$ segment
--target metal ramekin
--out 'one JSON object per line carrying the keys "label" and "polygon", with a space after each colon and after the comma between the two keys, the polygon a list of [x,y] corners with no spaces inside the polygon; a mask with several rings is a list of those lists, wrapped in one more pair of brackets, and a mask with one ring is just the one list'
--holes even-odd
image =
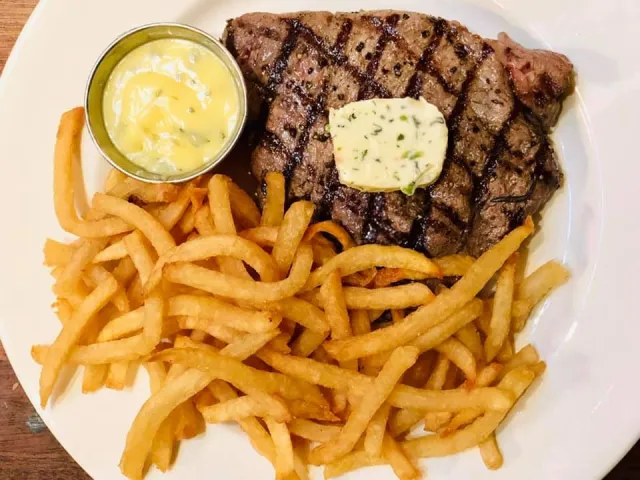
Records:
{"label": "metal ramekin", "polygon": [[[144,182],[157,183],[165,182],[176,183],[188,181],[212,169],[224,159],[240,138],[247,119],[247,88],[242,74],[233,56],[220,42],[210,35],[196,28],[186,25],[171,23],[156,23],[141,26],[124,33],[109,45],[96,62],[89,77],[85,93],[85,101],[86,121],[89,132],[96,146],[104,158],[108,160],[112,166],[127,175]],[[169,176],[152,173],[133,163],[114,145],[106,129],[103,113],[103,99],[105,87],[114,68],[126,55],[136,48],[151,41],[166,38],[173,38],[193,41],[209,49],[226,65],[234,78],[239,98],[239,118],[235,129],[217,156],[201,167],[193,171]]]}

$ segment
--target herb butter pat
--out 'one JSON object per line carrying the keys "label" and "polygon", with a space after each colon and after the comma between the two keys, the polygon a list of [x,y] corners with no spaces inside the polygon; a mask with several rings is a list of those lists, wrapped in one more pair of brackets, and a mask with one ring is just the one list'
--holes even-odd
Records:
{"label": "herb butter pat", "polygon": [[331,109],[329,127],[333,143],[335,161],[341,183],[359,190],[377,192],[400,190],[411,196],[417,188],[427,186],[435,182],[441,174],[448,144],[448,131],[444,117],[438,108],[424,99],[401,98],[397,99],[377,99],[354,102],[339,109]]}

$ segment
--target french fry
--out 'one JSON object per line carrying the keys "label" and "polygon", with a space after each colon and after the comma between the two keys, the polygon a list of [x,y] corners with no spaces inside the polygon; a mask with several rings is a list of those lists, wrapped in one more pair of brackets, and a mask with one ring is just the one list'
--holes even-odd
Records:
{"label": "french fry", "polygon": [[158,255],[162,255],[175,246],[175,242],[173,238],[156,219],[143,209],[124,200],[98,193],[93,197],[94,208],[110,214],[123,220],[139,229],[150,242],[158,253]]}
{"label": "french fry", "polygon": [[518,289],[515,301],[513,305],[513,327],[514,331],[518,332],[522,330],[531,312],[539,302],[543,300],[549,292],[568,281],[570,274],[564,266],[554,261],[550,261],[540,267],[530,275],[523,280]]}
{"label": "french fry", "polygon": [[[438,359],[433,371],[426,384],[425,387],[430,390],[443,390],[445,386],[445,383],[452,369],[451,361],[445,354],[439,353]],[[443,422],[443,414],[447,414],[450,412],[429,412],[424,416],[425,424],[425,430],[435,432],[440,428]],[[402,430],[396,427],[395,432],[396,434],[402,433],[408,429]]]}
{"label": "french fry", "polygon": [[106,246],[107,239],[94,239],[83,243],[72,255],[70,260],[63,269],[54,286],[54,293],[59,296],[71,299],[71,295],[76,294],[78,290],[78,285],[81,279],[83,272],[97,254]]}
{"label": "french fry", "polygon": [[296,297],[290,297],[271,304],[262,305],[261,308],[268,311],[275,311],[283,315],[286,319],[291,320],[304,327],[319,333],[329,333],[329,327],[324,312],[314,305],[306,301]]}
{"label": "french fry", "polygon": [[458,330],[455,335],[455,338],[461,342],[465,347],[471,351],[477,361],[484,360],[484,349],[480,335],[473,321],[471,321]]}
{"label": "french fry", "polygon": [[165,361],[180,364],[192,368],[199,368],[220,379],[229,382],[242,391],[249,392],[258,387],[266,393],[278,395],[286,399],[302,399],[323,405],[327,404],[321,393],[306,382],[275,373],[258,370],[245,365],[237,360],[223,356],[210,349],[179,348],[167,349],[153,355],[150,361]]}
{"label": "french fry", "polygon": [[430,275],[426,273],[411,270],[404,268],[383,268],[378,270],[372,285],[375,288],[382,288],[390,286],[395,283],[408,280],[423,280],[430,277]]}
{"label": "french fry", "polygon": [[291,354],[295,356],[304,357],[309,357],[319,346],[323,344],[326,339],[329,335],[328,331],[321,333],[314,330],[305,329],[291,345]]}
{"label": "french fry", "polygon": [[[461,427],[467,425],[484,413],[481,409],[466,409],[455,414],[448,424],[436,429],[438,433],[443,436],[449,435],[457,430]],[[496,363],[492,363],[483,368],[479,373],[474,387],[485,387],[491,385],[497,378],[503,368],[502,366]]]}
{"label": "french fry", "polygon": [[304,290],[310,290],[321,285],[332,271],[339,271],[342,277],[377,266],[391,268],[409,268],[436,277],[440,277],[440,270],[432,261],[416,251],[393,246],[363,245],[348,249],[330,260],[319,268],[315,270],[306,283]]}
{"label": "french fry", "polygon": [[180,262],[194,262],[208,259],[212,257],[232,257],[248,264],[259,274],[262,280],[270,282],[277,280],[279,276],[276,264],[271,257],[258,246],[240,237],[223,234],[215,234],[196,239],[185,243],[171,250],[170,254],[165,257],[164,265]]}
{"label": "french fry", "polygon": [[434,259],[434,261],[440,268],[444,277],[453,277],[464,276],[472,266],[475,260],[472,256],[455,254]]}
{"label": "french fry", "polygon": [[267,247],[272,248],[276,242],[279,228],[271,227],[262,226],[242,231],[237,235],[256,244],[263,248]]}
{"label": "french fry", "polygon": [[324,472],[324,478],[327,480],[341,476],[351,471],[357,470],[365,467],[386,464],[386,460],[381,457],[372,458],[365,450],[356,450],[339,459],[326,465]]}
{"label": "french fry", "polygon": [[290,268],[297,250],[301,242],[307,227],[311,220],[314,210],[314,206],[311,202],[303,201],[298,201],[292,205],[285,214],[281,225],[279,229],[277,238],[272,251],[272,255],[282,275],[286,275]]}
{"label": "french fry", "polygon": [[[500,412],[487,412],[472,424],[465,428],[445,437],[431,435],[412,440],[405,441],[402,445],[407,454],[414,458],[437,457],[451,455],[476,446],[489,437],[506,417],[508,410]],[[509,392],[512,398],[518,399],[529,386],[535,377],[534,373],[525,367],[521,367],[510,372],[500,383],[500,389]]]}
{"label": "french fry", "polygon": [[394,440],[392,436],[387,433],[384,437],[383,448],[383,457],[391,466],[399,480],[418,480],[421,476],[421,472],[416,468],[398,443]]}
{"label": "french fry", "polygon": [[419,283],[412,283],[405,285],[375,289],[355,287],[344,287],[344,293],[346,304],[349,309],[385,310],[392,309],[401,309],[425,305],[435,299],[435,296],[427,286]]}
{"label": "french fry", "polygon": [[195,222],[195,227],[200,235],[204,237],[205,236],[214,235],[216,231],[213,224],[213,220],[211,214],[210,209],[208,205],[204,205],[196,211],[194,222]]}
{"label": "french fry", "polygon": [[285,180],[283,175],[278,172],[270,172],[265,175],[266,191],[266,198],[264,203],[262,215],[260,221],[260,225],[264,227],[278,227],[282,222],[284,216],[285,206]]}
{"label": "french fry", "polygon": [[124,258],[128,255],[124,242],[121,239],[119,242],[113,243],[107,247],[99,253],[93,258],[92,263],[102,263],[117,260]]}
{"label": "french fry", "polygon": [[248,334],[239,340],[226,346],[220,353],[240,360],[245,360],[256,353],[278,335],[281,333],[278,329],[263,333]]}
{"label": "french fry", "polygon": [[295,418],[288,425],[290,431],[293,435],[313,441],[313,442],[324,443],[331,441],[340,433],[341,427],[336,425],[325,425],[301,418]]}
{"label": "french fry", "polygon": [[515,273],[516,269],[517,255],[513,255],[504,265],[499,274],[493,304],[492,315],[488,334],[484,345],[486,361],[489,362],[493,361],[507,339],[511,325],[512,307],[515,284]]}
{"label": "french fry", "polygon": [[191,369],[186,371],[177,378],[170,382],[166,382],[162,389],[148,399],[138,413],[128,433],[125,448],[120,461],[120,467],[123,474],[131,479],[142,479],[144,466],[151,449],[154,438],[163,421],[168,417],[172,410],[207,386],[213,379],[210,374],[195,369]]}
{"label": "french fry", "polygon": [[503,457],[498,446],[495,433],[491,433],[488,438],[483,441],[479,444],[479,449],[484,463],[487,468],[491,470],[496,470],[502,467],[503,463]]}
{"label": "french fry", "polygon": [[63,229],[68,232],[84,238],[94,238],[107,237],[132,230],[132,226],[121,218],[107,218],[95,221],[84,221],[79,218],[75,206],[75,193],[73,173],[73,163],[79,161],[81,136],[84,125],[84,108],[78,107],[63,114],[61,118],[57,133],[54,157],[54,206],[58,222]]}
{"label": "french fry", "polygon": [[51,239],[47,239],[43,248],[44,258],[44,265],[51,267],[60,266],[64,267],[69,263],[76,249],[70,245],[64,244]]}
{"label": "french fry", "polygon": [[294,463],[294,454],[290,434],[285,423],[277,422],[273,417],[266,417],[265,422],[271,435],[275,449],[276,457],[275,462],[276,478],[281,479],[285,479],[295,471]]}
{"label": "french fry", "polygon": [[178,295],[171,298],[168,303],[168,316],[191,316],[205,319],[215,324],[227,326],[242,331],[250,333],[263,333],[277,329],[281,321],[280,313],[267,311],[258,311],[236,306],[223,300],[213,297],[207,297],[191,295]]}
{"label": "french fry", "polygon": [[[524,240],[532,233],[534,228],[533,222],[529,217],[524,225],[515,229],[491,249],[484,253],[461,279],[449,290],[436,297],[434,301],[411,314],[402,322],[370,333],[362,336],[327,342],[326,347],[328,353],[337,359],[346,360],[375,354],[408,343],[434,326],[440,323],[475,297],[501,266],[519,247]],[[329,263],[311,274],[317,277],[317,272],[325,268]],[[314,283],[310,277],[305,289]],[[340,255],[356,251],[355,247]],[[410,268],[416,269],[415,262]]]}
{"label": "french fry", "polygon": [[105,387],[115,390],[123,390],[127,385],[127,379],[129,371],[130,365],[130,361],[117,361],[110,364],[108,374],[105,383]]}
{"label": "french fry", "polygon": [[332,442],[326,443],[313,449],[309,456],[310,463],[318,465],[329,463],[345,455],[351,451],[376,412],[390,395],[403,374],[417,359],[419,351],[412,347],[401,347],[394,351],[390,359],[373,382],[370,391],[362,397],[361,401],[354,409],[340,433]]}
{"label": "french fry", "polygon": [[[509,395],[495,388],[478,388],[471,390],[432,391],[420,389],[400,384],[394,390],[389,399],[389,403],[396,408],[411,408],[424,411],[430,410],[441,411],[458,411],[468,408],[478,408],[486,410],[503,410],[509,406],[511,399]],[[294,357],[263,349],[258,355],[260,359],[276,370],[285,374],[290,377],[301,379],[324,387],[352,393],[360,397],[366,396],[370,393],[372,378],[354,371],[343,369],[337,366],[316,361],[311,359]],[[157,355],[167,355],[166,351]]]}
{"label": "french fry", "polygon": [[375,457],[382,455],[383,446],[383,442],[389,417],[391,407],[389,403],[384,403],[373,416],[366,428],[364,439],[364,449],[370,456]]}
{"label": "french fry", "polygon": [[98,286],[83,302],[73,316],[70,322],[64,326],[49,350],[46,356],[40,378],[40,392],[41,406],[45,408],[61,369],[72,348],[78,340],[86,327],[96,313],[105,306],[118,289],[118,283],[113,279],[109,279]]}
{"label": "french fry", "polygon": [[213,271],[191,264],[170,264],[165,267],[165,278],[172,282],[185,285],[229,298],[251,302],[273,302],[292,296],[301,289],[310,274],[312,259],[312,252],[308,246],[302,245],[298,250],[289,276],[285,279],[278,282],[259,282],[239,278]]}
{"label": "french fry", "polygon": [[270,417],[278,422],[285,423],[291,420],[291,416],[285,404],[274,397],[266,394],[264,394],[259,397],[248,395],[223,402],[200,409],[206,422],[209,423],[219,423],[233,421],[237,421],[251,417]]}
{"label": "french fry", "polygon": [[514,369],[525,366],[530,367],[538,363],[539,359],[538,351],[531,345],[527,345],[513,355],[509,361],[505,363],[496,380],[501,380],[507,374]]}
{"label": "french fry", "polygon": [[252,228],[260,225],[261,215],[260,211],[251,196],[241,188],[231,181],[228,184],[230,204],[231,210],[234,217],[243,228]]}
{"label": "french fry", "polygon": [[471,351],[458,340],[452,337],[443,342],[435,348],[438,352],[447,356],[452,363],[462,370],[468,380],[474,382],[477,374],[476,369],[476,361]]}
{"label": "french fry", "polygon": [[132,260],[139,274],[141,283],[144,285],[148,279],[154,266],[154,260],[143,240],[142,235],[138,229],[136,231],[124,238],[123,241],[127,253]]}

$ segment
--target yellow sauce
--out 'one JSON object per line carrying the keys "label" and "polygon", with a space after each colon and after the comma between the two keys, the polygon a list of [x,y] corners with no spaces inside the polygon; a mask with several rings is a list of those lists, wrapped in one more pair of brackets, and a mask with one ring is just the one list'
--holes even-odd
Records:
{"label": "yellow sauce", "polygon": [[205,47],[190,41],[178,39],[162,39],[150,42],[137,48],[124,57],[115,67],[108,81],[104,95],[104,118],[107,130],[115,146],[132,162],[150,172],[168,176],[193,171],[209,161],[219,153],[235,130],[239,117],[239,94],[232,74],[218,57]]}

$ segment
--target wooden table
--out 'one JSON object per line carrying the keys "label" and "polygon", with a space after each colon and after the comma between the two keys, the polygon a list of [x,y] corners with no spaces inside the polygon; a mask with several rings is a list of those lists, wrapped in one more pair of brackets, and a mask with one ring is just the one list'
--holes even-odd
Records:
{"label": "wooden table", "polygon": [[[81,480],[90,478],[61,447],[35,413],[18,382],[9,364],[4,350],[0,344],[0,480]],[[38,0],[0,0],[0,74],[3,68],[14,42],[32,10]],[[640,442],[634,448],[605,480],[625,480],[640,479]],[[565,480],[582,480],[580,479],[561,479]]]}

